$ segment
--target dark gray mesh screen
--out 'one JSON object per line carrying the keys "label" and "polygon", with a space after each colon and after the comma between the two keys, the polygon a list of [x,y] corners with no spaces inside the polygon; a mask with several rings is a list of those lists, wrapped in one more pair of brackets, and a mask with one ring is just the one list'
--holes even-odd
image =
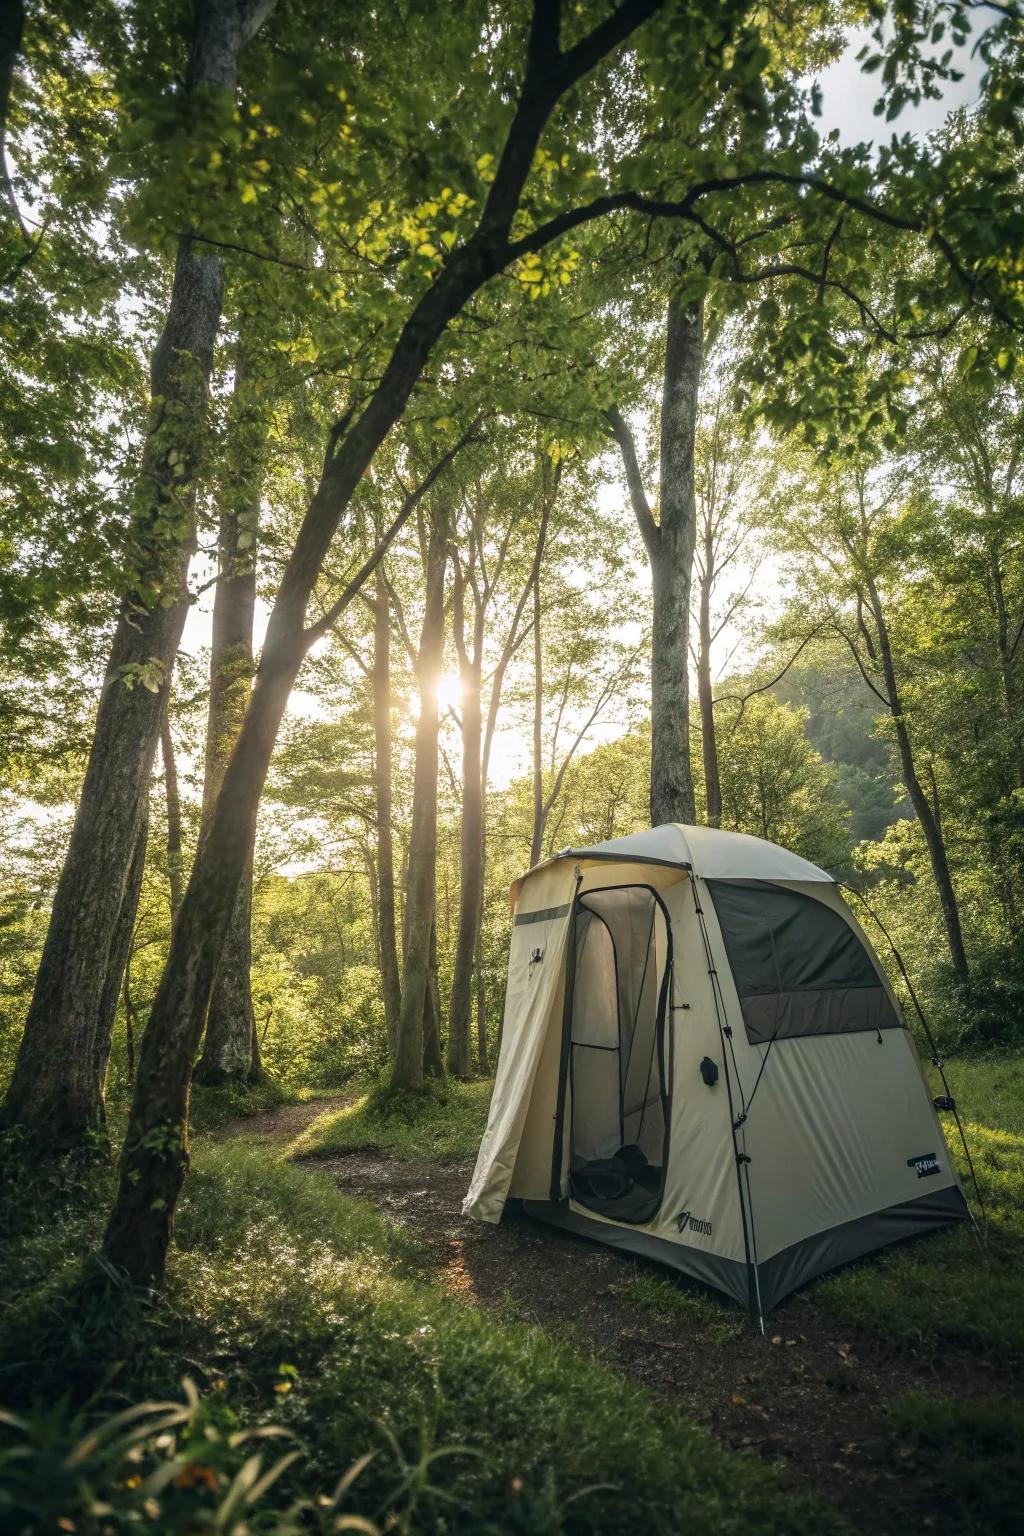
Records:
{"label": "dark gray mesh screen", "polygon": [[669,934],[658,900],[645,887],[620,887],[589,893],[579,901],[576,919],[576,955],[570,1048],[571,1119],[571,1166],[575,1198],[621,1220],[643,1221],[658,1208],[666,1128],[663,1104],[664,1087],[659,1047],[661,992],[666,970]]}
{"label": "dark gray mesh screen", "polygon": [[862,940],[838,912],[802,892],[760,881],[709,880],[709,886],[741,1005],[747,1035],[751,1043],[809,1035],[867,1031],[902,1027]]}

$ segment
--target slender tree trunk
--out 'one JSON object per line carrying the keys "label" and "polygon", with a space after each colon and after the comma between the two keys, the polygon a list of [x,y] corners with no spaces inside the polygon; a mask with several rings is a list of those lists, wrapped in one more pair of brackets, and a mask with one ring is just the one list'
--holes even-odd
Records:
{"label": "slender tree trunk", "polygon": [[897,680],[886,619],[874,579],[867,578],[869,600],[878,640],[878,650],[897,742],[902,774],[909,798],[922,829],[939,897],[953,969],[961,982],[969,980],[969,970],[963,938],[958,904],[941,827],[919,777]]}
{"label": "slender tree trunk", "polygon": [[[237,362],[231,429],[231,467],[222,495],[218,540],[218,574],[213,611],[201,837],[205,835],[248,704],[254,671],[253,638],[263,467],[268,428],[265,407],[254,397],[251,373],[243,349]],[[202,1054],[195,1070],[195,1080],[213,1085],[257,1080],[261,1074],[251,982],[251,925],[254,846],[250,846],[211,994]]]}
{"label": "slender tree trunk", "polygon": [[[105,1086],[122,977],[125,973],[132,946],[138,905],[144,874],[148,835],[148,805],[140,824],[125,891],[111,943],[109,960],[100,1010],[100,1027],[97,1037],[97,1059],[94,1070],[103,1090]],[[126,990],[125,994],[127,1019],[128,995]]]}
{"label": "slender tree trunk", "polygon": [[485,1077],[490,1073],[486,1008],[486,991],[483,967],[483,901],[481,907],[477,927],[477,939],[475,955],[475,990],[476,1012],[477,1062],[478,1072]]}
{"label": "slender tree trunk", "polygon": [[543,648],[542,639],[540,579],[538,571],[533,588],[533,615],[534,675],[532,740],[533,750],[533,827],[531,843],[530,868],[541,861],[545,821],[545,813],[543,787]]}
{"label": "slender tree trunk", "polygon": [[[222,306],[223,270],[220,257],[184,238],[179,241],[169,309],[151,364],[151,410],[141,469],[133,494],[132,521],[137,555],[109,657],[81,798],[57,890],[23,1039],[4,1105],[4,1120],[18,1125],[34,1148],[58,1149],[102,1124],[102,1086],[96,1074],[103,994],[111,961],[111,947],[137,843],[167,688],[189,604],[185,579],[194,545],[196,479],[205,433],[207,389]],[[188,89],[235,89],[239,58],[256,15],[243,0],[198,0],[188,74]],[[174,538],[167,529],[181,520],[185,531]],[[263,0],[259,20],[271,9]]]}
{"label": "slender tree trunk", "polygon": [[426,1004],[431,939],[436,903],[437,800],[439,715],[437,693],[443,657],[445,541],[439,530],[431,528],[426,564],[426,600],[416,667],[419,684],[420,710],[416,729],[414,779],[405,921],[406,937],[398,1045],[391,1081],[395,1088],[418,1087],[424,1079],[424,1012]]}
{"label": "slender tree trunk", "polygon": [[704,565],[700,585],[698,629],[698,695],[701,719],[703,764],[704,768],[707,824],[711,827],[720,827],[722,803],[711,669],[711,593],[714,575],[714,546],[713,529],[709,518],[704,535]]}
{"label": "slender tree trunk", "polygon": [[662,405],[660,460],[660,519],[657,558],[653,565],[651,821],[656,826],[666,822],[692,823],[695,819],[695,801],[690,756],[689,703],[689,649],[690,587],[695,541],[694,447],[703,344],[703,315],[701,303],[684,305],[674,300],[668,306],[665,372]]}
{"label": "slender tree trunk", "polygon": [[167,866],[172,921],[181,904],[183,883],[182,828],[180,798],[173,741],[168,710],[166,706],[160,718],[160,745],[164,776],[167,826]]}
{"label": "slender tree trunk", "polygon": [[471,1027],[472,1011],[472,985],[483,890],[484,856],[482,764],[482,697],[483,611],[479,603],[476,610],[472,653],[466,643],[460,581],[455,609],[456,644],[459,655],[462,708],[462,818],[461,822],[459,915],[450,1004],[447,1067],[451,1075],[468,1079],[472,1069]]}
{"label": "slender tree trunk", "polygon": [[390,1062],[395,1063],[401,1010],[401,986],[397,940],[393,825],[393,791],[391,695],[391,636],[389,599],[382,571],[378,566],[374,603],[374,660],[372,677],[375,755],[375,798],[377,833],[377,867],[379,958]]}
{"label": "slender tree trunk", "polygon": [[441,1023],[437,927],[436,914],[431,929],[427,977],[424,1002],[423,1037],[423,1078],[441,1078],[444,1074],[444,1063],[441,1040]]}

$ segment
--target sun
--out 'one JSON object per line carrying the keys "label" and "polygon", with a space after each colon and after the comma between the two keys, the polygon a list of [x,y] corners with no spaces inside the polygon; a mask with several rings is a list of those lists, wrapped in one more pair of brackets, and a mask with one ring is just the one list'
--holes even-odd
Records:
{"label": "sun", "polygon": [[446,672],[441,675],[438,684],[437,696],[438,708],[442,713],[452,709],[458,710],[461,706],[462,700],[462,685],[458,672]]}

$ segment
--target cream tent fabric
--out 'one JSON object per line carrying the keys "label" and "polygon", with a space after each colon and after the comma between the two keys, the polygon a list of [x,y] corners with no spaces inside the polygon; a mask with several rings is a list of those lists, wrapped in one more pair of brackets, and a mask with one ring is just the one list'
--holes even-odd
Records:
{"label": "cream tent fabric", "polygon": [[567,849],[517,881],[501,1051],[488,1124],[463,1210],[479,1220],[497,1222],[511,1197],[537,1217],[671,1264],[762,1312],[804,1281],[860,1254],[969,1215],[913,1047],[884,973],[832,879],[785,848],[738,834],[670,824],[586,849]]}

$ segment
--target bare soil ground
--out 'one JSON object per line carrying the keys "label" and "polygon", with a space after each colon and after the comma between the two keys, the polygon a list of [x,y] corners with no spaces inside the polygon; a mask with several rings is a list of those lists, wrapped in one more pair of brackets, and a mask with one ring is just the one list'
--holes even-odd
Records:
{"label": "bare soil ground", "polygon": [[[365,1199],[416,1239],[424,1273],[462,1301],[566,1333],[584,1350],[670,1400],[729,1447],[781,1463],[794,1488],[822,1493],[844,1511],[856,1530],[955,1533],[958,1529],[929,1488],[927,1465],[893,1447],[881,1424],[880,1414],[891,1397],[907,1392],[1000,1398],[1014,1392],[1008,1375],[969,1355],[920,1358],[838,1324],[812,1291],[793,1297],[773,1313],[763,1339],[735,1310],[696,1308],[691,1317],[637,1309],[628,1290],[639,1273],[666,1273],[652,1265],[511,1213],[496,1227],[482,1226],[460,1215],[471,1172],[470,1164],[401,1161],[378,1149],[366,1148],[309,1162],[333,1174],[344,1193]],[[342,1105],[335,1099],[295,1105],[233,1123],[230,1135],[253,1135],[286,1144],[326,1109]]]}

